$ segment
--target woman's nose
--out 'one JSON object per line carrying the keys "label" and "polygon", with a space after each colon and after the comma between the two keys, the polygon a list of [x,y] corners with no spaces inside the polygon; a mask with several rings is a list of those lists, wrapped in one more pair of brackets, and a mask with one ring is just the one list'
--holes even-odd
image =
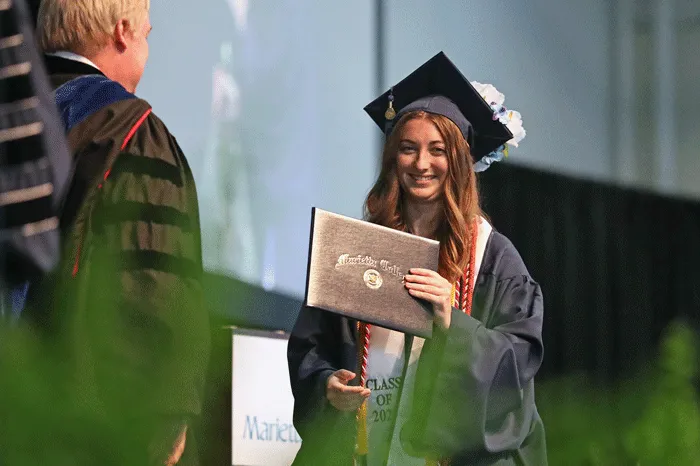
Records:
{"label": "woman's nose", "polygon": [[417,156],[415,161],[415,165],[416,169],[421,170],[428,170],[430,163],[430,153],[426,150],[420,150]]}

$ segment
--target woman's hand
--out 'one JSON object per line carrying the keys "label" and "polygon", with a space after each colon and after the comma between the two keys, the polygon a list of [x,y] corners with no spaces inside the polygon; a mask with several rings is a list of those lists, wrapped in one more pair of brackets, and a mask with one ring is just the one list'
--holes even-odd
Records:
{"label": "woman's hand", "polygon": [[166,466],[173,466],[177,464],[180,460],[185,449],[186,443],[187,426],[185,426],[176,440],[173,449],[165,463]]}
{"label": "woman's hand", "polygon": [[346,384],[355,378],[356,374],[348,370],[342,369],[335,372],[328,378],[326,392],[326,396],[330,403],[337,409],[341,411],[356,411],[361,405],[370,395],[371,391],[366,388],[358,386],[350,386]]}
{"label": "woman's hand", "polygon": [[420,298],[432,303],[434,312],[434,321],[441,329],[448,329],[450,326],[452,305],[451,301],[452,293],[452,284],[436,272],[431,270],[419,268],[409,269],[409,274],[405,275],[404,279],[406,288],[413,297]]}

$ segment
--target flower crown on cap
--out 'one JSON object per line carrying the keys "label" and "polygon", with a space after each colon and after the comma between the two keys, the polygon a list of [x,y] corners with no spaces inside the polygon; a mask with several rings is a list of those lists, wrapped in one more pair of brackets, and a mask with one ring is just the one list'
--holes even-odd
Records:
{"label": "flower crown on cap", "polygon": [[508,156],[508,146],[518,147],[519,142],[523,140],[527,133],[523,127],[521,114],[513,110],[509,110],[504,106],[505,96],[501,93],[491,84],[484,84],[474,81],[471,84],[490,106],[494,113],[493,118],[494,121],[499,121],[508,128],[513,135],[512,139],[494,151],[480,159],[474,166],[474,171],[479,172],[486,170],[492,163],[497,162]]}

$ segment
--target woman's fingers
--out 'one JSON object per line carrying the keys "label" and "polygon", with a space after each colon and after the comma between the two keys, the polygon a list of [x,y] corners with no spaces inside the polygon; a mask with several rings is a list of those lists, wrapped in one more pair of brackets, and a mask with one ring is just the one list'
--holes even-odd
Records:
{"label": "woman's fingers", "polygon": [[433,285],[422,284],[416,283],[406,283],[406,287],[410,290],[414,290],[424,292],[438,296],[444,296],[451,293],[451,289],[446,294],[446,290],[437,286]]}
{"label": "woman's fingers", "polygon": [[434,304],[441,304],[451,298],[452,288],[442,285],[419,283],[409,282],[407,281],[405,285],[411,296],[421,299],[424,299]]}
{"label": "woman's fingers", "polygon": [[331,391],[328,395],[329,402],[335,407],[340,410],[354,410],[359,408],[363,401],[369,397],[369,390],[359,387],[351,387],[354,388],[360,388],[360,391],[344,392],[346,391]]}
{"label": "woman's fingers", "polygon": [[365,389],[364,387],[356,386],[349,386],[347,385],[339,384],[334,387],[333,387],[338,393],[351,394],[361,394]]}
{"label": "woman's fingers", "polygon": [[410,269],[408,274],[403,277],[406,283],[414,283],[427,284],[451,289],[452,284],[436,272],[425,269]]}
{"label": "woman's fingers", "polygon": [[431,284],[439,284],[444,283],[437,278],[429,276],[413,275],[404,275],[404,281],[407,283]]}
{"label": "woman's fingers", "polygon": [[409,289],[409,294],[417,298],[422,299],[434,304],[441,304],[445,297],[440,296],[430,293],[414,289]]}
{"label": "woman's fingers", "polygon": [[429,276],[435,276],[440,277],[440,275],[436,272],[428,269],[418,268],[412,268],[408,271],[410,275]]}
{"label": "woman's fingers", "polygon": [[341,382],[345,384],[356,377],[356,374],[348,370],[345,369],[341,369],[337,371],[332,374],[337,377]]}
{"label": "woman's fingers", "polygon": [[331,404],[337,409],[345,411],[357,410],[364,400],[370,395],[371,391],[365,387],[357,386],[350,386],[346,383],[357,376],[352,372],[344,369],[335,372],[329,377],[326,394],[327,398]]}

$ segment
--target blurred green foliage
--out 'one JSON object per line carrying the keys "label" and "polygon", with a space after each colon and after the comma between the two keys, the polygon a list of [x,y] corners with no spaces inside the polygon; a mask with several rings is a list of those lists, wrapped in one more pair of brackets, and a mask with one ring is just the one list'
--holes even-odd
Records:
{"label": "blurred green foliage", "polygon": [[[656,350],[650,348],[648,364],[634,376],[617,383],[604,385],[583,374],[539,383],[537,395],[539,410],[546,426],[549,465],[626,466],[700,465],[700,407],[696,385],[698,348],[697,336],[690,327],[681,323],[672,323],[664,334],[660,347]],[[96,415],[70,403],[61,388],[68,370],[52,348],[25,328],[0,329],[0,466],[33,465],[132,464],[127,458],[133,437],[125,436],[123,430]],[[89,452],[91,457],[80,458],[82,452]],[[138,426],[133,426],[133,434],[138,435]],[[105,457],[95,459],[96,451]]]}
{"label": "blurred green foliage", "polygon": [[[0,328],[0,466],[50,465],[55,466],[108,465],[135,465],[140,464],[135,453],[143,451],[135,440],[144,434],[144,426],[137,424],[125,426],[108,419],[67,393],[71,371],[66,362],[60,356],[61,352],[25,327]],[[135,405],[139,407],[139,400],[133,400]]]}
{"label": "blurred green foliage", "polygon": [[700,408],[696,383],[697,371],[697,335],[689,326],[675,321],[666,329],[658,351],[650,347],[648,364],[633,377],[614,383],[603,384],[583,375],[548,381],[539,385],[537,397],[539,410],[546,427],[549,465],[632,466],[700,465]]}

